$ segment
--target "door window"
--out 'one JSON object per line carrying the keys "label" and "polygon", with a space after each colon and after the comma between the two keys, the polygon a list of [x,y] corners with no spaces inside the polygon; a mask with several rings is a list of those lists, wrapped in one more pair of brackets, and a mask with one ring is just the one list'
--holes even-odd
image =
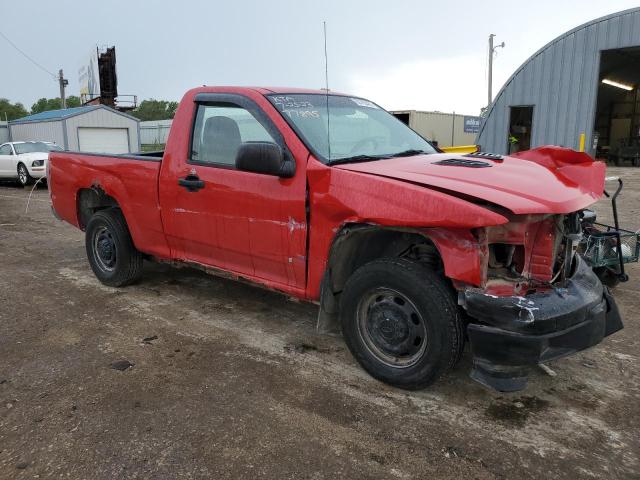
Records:
{"label": "door window", "polygon": [[274,139],[265,128],[247,109],[231,104],[222,104],[218,105],[199,105],[193,131],[190,163],[205,164],[229,167],[235,167],[235,161],[237,153],[242,143],[258,141],[275,143]]}
{"label": "door window", "polygon": [[12,153],[11,146],[8,144],[7,144],[0,147],[0,155],[11,155]]}

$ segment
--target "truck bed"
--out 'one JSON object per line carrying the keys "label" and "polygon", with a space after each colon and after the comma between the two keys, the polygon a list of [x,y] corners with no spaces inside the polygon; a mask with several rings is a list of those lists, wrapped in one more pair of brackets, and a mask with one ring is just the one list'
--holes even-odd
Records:
{"label": "truck bed", "polygon": [[80,192],[87,189],[97,191],[117,199],[129,227],[135,246],[142,252],[163,257],[168,257],[168,248],[163,230],[160,210],[158,202],[158,179],[162,157],[141,154],[131,155],[109,155],[69,152],[51,152],[49,162],[48,181],[53,207],[57,215],[62,219],[82,229],[86,228],[79,214],[79,204]]}

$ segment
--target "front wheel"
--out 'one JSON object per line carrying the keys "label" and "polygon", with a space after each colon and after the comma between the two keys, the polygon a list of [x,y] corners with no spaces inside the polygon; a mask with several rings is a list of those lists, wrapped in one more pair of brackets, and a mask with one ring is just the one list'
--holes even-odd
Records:
{"label": "front wheel", "polygon": [[405,389],[417,389],[427,387],[456,363],[461,354],[463,346],[463,330],[459,312],[453,296],[442,278],[424,266],[404,259],[388,258],[373,261],[359,268],[348,281],[342,293],[340,314],[343,333],[348,347],[356,359],[369,374],[386,383]]}
{"label": "front wheel", "polygon": [[29,173],[27,168],[24,164],[20,163],[18,166],[17,170],[18,176],[18,180],[22,187],[29,185],[33,182],[33,179]]}
{"label": "front wheel", "polygon": [[136,281],[142,274],[143,256],[134,246],[124,217],[119,209],[115,208],[97,211],[91,218],[87,224],[85,242],[88,259],[94,274],[103,284],[114,287],[120,287],[128,285]]}

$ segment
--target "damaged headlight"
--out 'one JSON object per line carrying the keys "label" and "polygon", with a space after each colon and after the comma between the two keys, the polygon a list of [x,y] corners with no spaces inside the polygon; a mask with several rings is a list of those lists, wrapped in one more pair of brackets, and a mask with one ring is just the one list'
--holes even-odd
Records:
{"label": "damaged headlight", "polygon": [[34,167],[40,167],[44,165],[44,160],[36,160],[34,161],[33,161],[31,166]]}

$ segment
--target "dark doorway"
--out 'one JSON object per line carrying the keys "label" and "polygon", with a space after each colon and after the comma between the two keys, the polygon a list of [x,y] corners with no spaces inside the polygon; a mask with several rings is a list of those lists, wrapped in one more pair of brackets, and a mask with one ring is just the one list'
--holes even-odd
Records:
{"label": "dark doorway", "polygon": [[531,136],[533,121],[533,106],[511,106],[510,111],[509,131],[508,140],[508,152],[513,153],[531,149]]}
{"label": "dark doorway", "polygon": [[594,151],[597,158],[606,159],[617,165],[631,165],[640,166],[640,99],[638,95],[638,86],[640,82],[640,47],[601,51],[601,57],[593,140],[590,151]]}
{"label": "dark doorway", "polygon": [[410,114],[408,113],[393,113],[393,114],[395,117],[406,125],[408,126],[409,124],[410,118]]}

